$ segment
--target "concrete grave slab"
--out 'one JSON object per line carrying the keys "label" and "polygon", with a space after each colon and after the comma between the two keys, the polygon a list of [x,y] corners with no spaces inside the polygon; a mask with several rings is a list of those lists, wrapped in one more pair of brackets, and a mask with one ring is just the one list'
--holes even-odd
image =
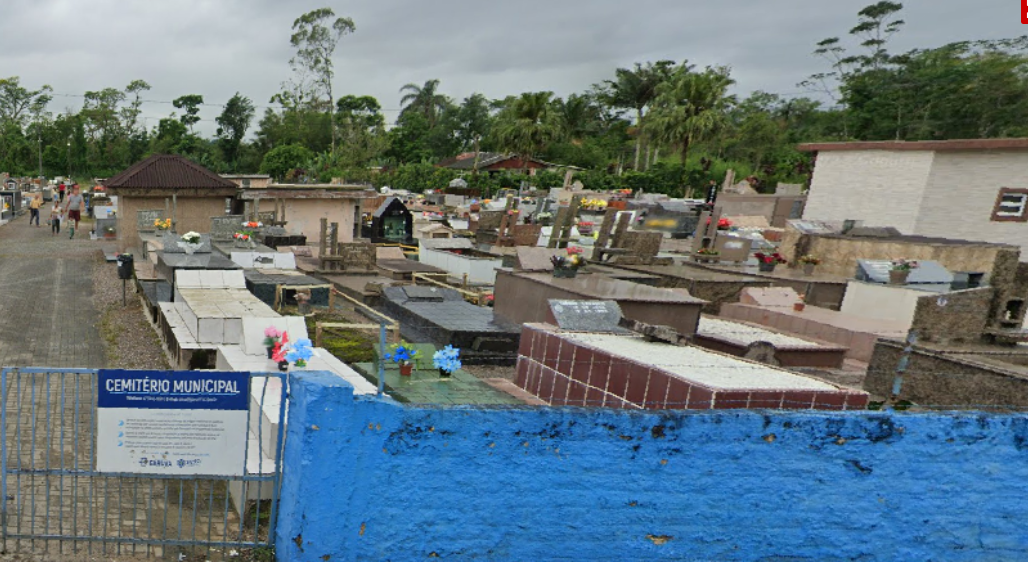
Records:
{"label": "concrete grave slab", "polygon": [[564,330],[600,333],[629,333],[618,325],[622,317],[621,309],[615,301],[592,301],[549,299],[550,316],[557,326]]}

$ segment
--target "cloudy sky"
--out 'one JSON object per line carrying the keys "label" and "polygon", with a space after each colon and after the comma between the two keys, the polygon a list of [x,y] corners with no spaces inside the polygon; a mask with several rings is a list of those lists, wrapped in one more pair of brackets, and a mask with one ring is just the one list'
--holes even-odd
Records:
{"label": "cloudy sky", "polygon": [[[335,56],[337,94],[373,95],[381,101],[390,122],[397,116],[401,85],[438,78],[443,92],[458,100],[477,90],[494,99],[526,91],[551,90],[564,97],[612,76],[614,68],[659,59],[689,60],[697,65],[731,65],[740,95],[757,89],[792,95],[802,93],[795,84],[826,66],[810,54],[818,39],[845,34],[856,23],[856,13],[871,0],[529,0],[501,3],[488,0],[378,0],[374,2],[319,0],[0,0],[0,19],[6,32],[0,54],[0,77],[19,76],[27,87],[51,84],[57,94],[51,110],[79,109],[84,91],[123,87],[136,78],[153,85],[143,109],[149,128],[174,110],[169,101],[181,95],[199,93],[211,105],[203,109],[202,133],[210,134],[221,105],[238,90],[262,108],[288,77],[292,20],[309,10],[326,6],[355,21],[357,32],[341,41]],[[1016,0],[910,0],[902,15],[908,24],[895,40],[894,52],[967,39],[1016,37],[1028,32],[1020,23]]]}

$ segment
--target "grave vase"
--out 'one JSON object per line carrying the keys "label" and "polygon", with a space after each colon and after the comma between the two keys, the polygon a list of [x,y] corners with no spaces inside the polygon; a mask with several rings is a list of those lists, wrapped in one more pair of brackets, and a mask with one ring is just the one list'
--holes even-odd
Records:
{"label": "grave vase", "polygon": [[289,367],[289,365],[288,361],[282,361],[278,362],[278,367],[281,372],[287,372]]}
{"label": "grave vase", "polygon": [[816,265],[811,263],[805,263],[807,264],[803,264],[803,271],[804,275],[809,276],[813,275]]}
{"label": "grave vase", "polygon": [[404,363],[405,364],[400,364],[399,369],[401,376],[411,376],[413,371],[413,365]]}
{"label": "grave vase", "polygon": [[449,378],[451,377],[451,373],[441,368],[438,369],[440,378]]}
{"label": "grave vase", "polygon": [[267,358],[272,360],[273,356],[273,352],[274,348],[270,346],[269,345],[266,349],[267,353]]}
{"label": "grave vase", "polygon": [[902,285],[906,284],[909,276],[910,272],[909,270],[889,270],[889,284]]}
{"label": "grave vase", "polygon": [[769,262],[759,261],[758,264],[758,270],[761,272],[769,273],[774,271],[776,267],[777,263],[775,262]]}

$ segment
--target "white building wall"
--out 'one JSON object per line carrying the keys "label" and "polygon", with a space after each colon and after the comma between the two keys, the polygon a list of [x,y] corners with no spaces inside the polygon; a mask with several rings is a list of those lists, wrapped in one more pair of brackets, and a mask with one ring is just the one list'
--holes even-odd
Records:
{"label": "white building wall", "polygon": [[803,217],[808,220],[841,221],[849,219],[862,220],[865,226],[893,226],[905,234],[913,234],[918,212],[928,181],[934,154],[930,151],[857,150],[853,151],[822,151],[818,155]]}
{"label": "white building wall", "polygon": [[927,292],[907,288],[901,285],[890,285],[857,281],[850,281],[847,285],[846,292],[839,312],[858,317],[895,322],[899,323],[909,329],[913,321],[918,299],[928,294]]}
{"label": "white building wall", "polygon": [[1028,188],[1028,150],[979,151],[943,151],[936,154],[921,207],[921,211],[914,230],[914,234],[969,240],[1012,244],[1022,248],[1022,256],[1028,255],[1028,222],[993,222],[991,218],[1000,188]]}

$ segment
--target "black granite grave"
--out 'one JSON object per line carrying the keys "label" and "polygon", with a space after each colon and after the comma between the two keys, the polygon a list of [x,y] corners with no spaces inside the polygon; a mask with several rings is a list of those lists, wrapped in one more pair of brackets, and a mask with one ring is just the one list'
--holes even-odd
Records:
{"label": "black granite grave", "polygon": [[373,214],[369,237],[373,243],[396,243],[413,244],[413,216],[400,199],[393,197],[388,197]]}
{"label": "black granite grave", "polygon": [[402,336],[411,342],[429,342],[441,347],[451,345],[461,349],[461,360],[467,364],[513,365],[516,361],[521,327],[495,316],[491,308],[479,307],[464,301],[459,292],[450,289],[414,286],[383,287],[382,306],[383,312],[400,322]]}
{"label": "black granite grave", "polygon": [[[245,269],[244,274],[247,289],[262,301],[270,306],[274,307],[277,288],[280,285],[299,286],[312,285],[321,285],[321,287],[310,289],[311,297],[309,303],[314,306],[328,306],[330,288],[326,287],[326,282],[307,275],[288,275],[268,273],[255,269]],[[296,289],[283,290],[284,304],[293,305],[297,304],[295,299]]]}

